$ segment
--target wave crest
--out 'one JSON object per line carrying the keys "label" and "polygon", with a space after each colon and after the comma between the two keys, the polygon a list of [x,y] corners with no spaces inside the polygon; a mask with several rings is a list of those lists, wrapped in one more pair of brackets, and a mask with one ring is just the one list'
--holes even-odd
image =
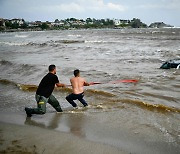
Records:
{"label": "wave crest", "polygon": [[10,62],[5,60],[1,60],[0,63],[0,65],[4,65],[7,66],[14,65]]}
{"label": "wave crest", "polygon": [[[87,89],[85,92],[87,97],[99,97],[97,98],[101,99],[101,103],[94,104],[94,103],[92,104],[90,109],[95,109],[99,111],[99,110],[106,111],[110,111],[125,108],[124,105],[125,104],[135,105],[136,106],[146,110],[162,112],[173,112],[180,113],[180,109],[176,107],[173,107],[160,104],[153,104],[139,100],[125,99],[116,99],[116,95],[104,91],[100,91],[91,89]],[[34,92],[37,90],[38,86],[36,85],[20,84],[4,79],[0,79],[0,83],[3,84],[10,84],[15,86],[18,87],[19,90],[22,90],[28,92]],[[71,93],[73,89],[69,88],[55,88],[55,92],[56,91],[63,93]],[[104,96],[102,97],[99,96]]]}

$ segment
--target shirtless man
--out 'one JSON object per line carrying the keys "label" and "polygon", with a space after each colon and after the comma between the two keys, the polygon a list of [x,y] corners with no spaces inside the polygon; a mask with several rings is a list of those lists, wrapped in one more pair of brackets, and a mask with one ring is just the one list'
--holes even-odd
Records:
{"label": "shirtless man", "polygon": [[77,107],[77,104],[72,100],[77,100],[77,99],[85,106],[83,107],[87,106],[88,106],[88,105],[84,99],[83,100],[84,94],[84,88],[82,87],[87,86],[91,85],[85,81],[86,80],[80,77],[80,72],[77,68],[77,70],[74,70],[74,76],[76,77],[71,78],[70,81],[72,86],[73,92],[73,93],[67,96],[66,99],[73,107]]}

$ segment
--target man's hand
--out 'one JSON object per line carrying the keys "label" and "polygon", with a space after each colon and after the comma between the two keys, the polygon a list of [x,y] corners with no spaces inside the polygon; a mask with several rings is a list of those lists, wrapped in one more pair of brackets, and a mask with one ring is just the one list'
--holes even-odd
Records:
{"label": "man's hand", "polygon": [[90,86],[90,84],[86,82],[84,82],[84,86]]}
{"label": "man's hand", "polygon": [[66,85],[62,83],[57,83],[56,86],[59,87],[66,87]]}

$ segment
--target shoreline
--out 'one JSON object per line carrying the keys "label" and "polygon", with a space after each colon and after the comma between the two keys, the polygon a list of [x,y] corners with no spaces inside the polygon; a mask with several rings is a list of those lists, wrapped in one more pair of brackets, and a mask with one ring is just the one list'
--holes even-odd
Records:
{"label": "shoreline", "polygon": [[121,29],[180,29],[180,27],[168,27],[152,28],[136,28],[123,27],[119,28],[77,28],[61,29],[43,29],[45,30],[41,29],[11,29],[1,30],[0,33],[4,33],[17,32],[31,32],[35,31],[33,32],[38,31],[59,31],[70,30],[68,31],[75,30],[98,30],[111,29],[109,30],[114,29],[114,30]]}

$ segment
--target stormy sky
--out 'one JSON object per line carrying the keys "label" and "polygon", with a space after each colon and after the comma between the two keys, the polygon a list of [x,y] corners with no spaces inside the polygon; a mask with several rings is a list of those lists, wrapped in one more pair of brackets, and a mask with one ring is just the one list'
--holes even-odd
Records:
{"label": "stormy sky", "polygon": [[180,27],[180,0],[0,0],[0,18],[5,18],[9,19],[16,18],[23,18],[27,21],[35,21],[39,20],[44,21],[53,21],[56,19],[64,19],[74,17],[72,18],[84,19],[89,18],[104,19],[108,18],[113,19],[126,19],[139,18],[143,22],[149,25],[150,23],[155,22],[164,22],[168,24]]}

